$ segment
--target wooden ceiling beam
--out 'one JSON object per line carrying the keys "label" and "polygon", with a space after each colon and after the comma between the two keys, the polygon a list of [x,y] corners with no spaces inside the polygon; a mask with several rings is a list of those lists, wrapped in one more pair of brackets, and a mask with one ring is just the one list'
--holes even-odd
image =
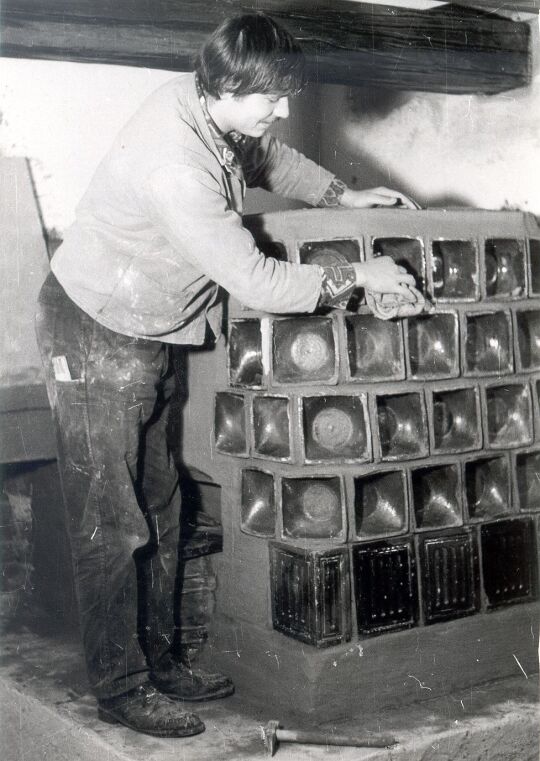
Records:
{"label": "wooden ceiling beam", "polygon": [[[357,86],[371,86],[456,93],[494,93],[529,84],[531,77],[532,25],[526,21],[502,17],[492,12],[451,4],[424,11],[386,5],[330,0],[319,2],[304,0],[260,0],[255,7],[267,11],[282,22],[302,42],[308,60],[310,77],[314,81]],[[207,34],[226,16],[254,9],[255,2],[235,0],[133,0],[128,5],[113,0],[3,0],[0,20],[2,39],[0,53],[5,56],[119,64],[176,70],[189,70],[194,55]]]}

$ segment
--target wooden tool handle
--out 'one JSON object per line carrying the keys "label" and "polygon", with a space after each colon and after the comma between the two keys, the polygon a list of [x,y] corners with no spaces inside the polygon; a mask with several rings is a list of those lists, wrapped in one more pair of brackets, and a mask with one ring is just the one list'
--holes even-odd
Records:
{"label": "wooden tool handle", "polygon": [[278,741],[283,742],[291,742],[309,744],[361,747],[388,747],[393,745],[397,742],[395,738],[389,735],[381,735],[377,734],[351,737],[351,736],[332,734],[326,734],[318,732],[277,729],[276,733]]}

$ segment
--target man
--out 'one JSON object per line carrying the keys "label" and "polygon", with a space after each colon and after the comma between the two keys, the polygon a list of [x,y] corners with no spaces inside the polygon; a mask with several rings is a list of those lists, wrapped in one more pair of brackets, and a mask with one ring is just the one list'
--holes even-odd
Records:
{"label": "man", "polygon": [[202,47],[194,74],[180,75],[151,95],[116,138],[77,209],[76,219],[52,261],[52,272],[42,290],[37,322],[51,404],[57,425],[59,457],[88,675],[101,718],[158,736],[185,736],[205,730],[197,716],[184,710],[183,702],[220,698],[233,693],[229,678],[189,667],[179,647],[173,604],[177,570],[180,505],[179,478],[164,436],[170,395],[182,368],[174,365],[173,345],[198,345],[220,334],[222,292],[228,291],[244,304],[271,312],[312,312],[319,305],[343,307],[356,286],[414,301],[412,277],[388,258],[335,268],[283,263],[261,255],[240,217],[245,186],[257,186],[316,205],[340,205],[351,209],[377,205],[414,206],[405,196],[390,190],[352,191],[326,170],[266,134],[273,121],[288,117],[288,98],[303,86],[303,56],[292,37],[264,14],[252,14],[225,21]]}

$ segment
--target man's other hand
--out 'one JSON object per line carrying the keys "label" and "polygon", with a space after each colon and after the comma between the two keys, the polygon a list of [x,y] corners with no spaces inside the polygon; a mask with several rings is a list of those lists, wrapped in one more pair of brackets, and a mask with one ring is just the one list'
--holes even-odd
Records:
{"label": "man's other hand", "polygon": [[420,209],[419,204],[400,192],[384,187],[377,187],[377,188],[362,190],[352,190],[348,188],[344,191],[340,198],[340,206],[350,209],[354,209],[378,207],[389,207],[415,209]]}

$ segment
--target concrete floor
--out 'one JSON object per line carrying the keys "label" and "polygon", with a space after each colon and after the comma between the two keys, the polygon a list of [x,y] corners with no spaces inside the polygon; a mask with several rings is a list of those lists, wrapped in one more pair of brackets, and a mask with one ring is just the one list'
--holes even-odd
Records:
{"label": "concrete floor", "polygon": [[[293,726],[287,716],[271,716],[262,708],[250,705],[238,694],[226,700],[197,706],[196,710],[206,723],[207,731],[197,737],[180,740],[155,739],[124,728],[105,724],[97,720],[94,700],[87,691],[83,666],[75,633],[37,632],[20,624],[3,634],[3,651],[0,666],[0,738],[2,761],[208,761],[236,761],[265,758],[265,754],[260,736],[260,726],[272,718],[279,719],[286,728],[300,728],[296,719]],[[283,761],[467,761],[537,761],[539,756],[538,712],[538,675],[524,675],[516,667],[517,677],[480,686],[461,694],[448,695],[443,699],[427,700],[405,709],[374,714],[365,709],[351,708],[350,720],[319,726],[322,731],[353,734],[375,732],[393,733],[400,742],[394,748],[382,750],[282,744],[275,756]]]}

